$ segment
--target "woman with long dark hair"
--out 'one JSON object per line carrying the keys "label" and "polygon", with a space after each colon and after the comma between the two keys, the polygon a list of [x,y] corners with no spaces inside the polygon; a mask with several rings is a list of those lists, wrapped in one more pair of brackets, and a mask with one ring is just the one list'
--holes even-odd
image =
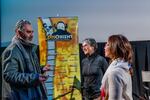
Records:
{"label": "woman with long dark hair", "polygon": [[107,57],[111,59],[111,62],[102,80],[101,91],[101,96],[102,96],[104,100],[133,100],[132,95],[132,83],[130,71],[131,66],[132,62],[133,52],[131,45],[126,37],[122,35],[112,35],[109,37],[104,49],[105,51],[105,57]]}

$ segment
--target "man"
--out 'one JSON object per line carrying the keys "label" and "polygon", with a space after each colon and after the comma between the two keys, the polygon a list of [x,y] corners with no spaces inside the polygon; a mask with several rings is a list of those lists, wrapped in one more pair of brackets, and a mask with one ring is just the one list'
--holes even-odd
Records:
{"label": "man", "polygon": [[88,38],[84,40],[82,44],[82,49],[84,53],[86,56],[87,57],[83,59],[81,64],[82,68],[82,76],[83,82],[82,80],[83,90],[83,96],[84,100],[99,100],[100,95],[100,91],[101,81],[104,74],[108,66],[108,64],[104,57],[103,57],[99,55],[98,55],[96,51],[98,47],[96,42],[95,39],[91,38]]}
{"label": "man", "polygon": [[21,20],[16,23],[15,31],[16,33],[12,40],[11,44],[6,48],[2,55],[2,59],[3,75],[3,95],[2,99],[7,100],[45,100],[47,99],[45,86],[44,86],[43,82],[47,80],[48,77],[41,74],[49,70],[49,65],[46,66],[42,68],[40,68],[37,56],[35,50],[35,46],[36,45],[32,44],[33,34],[33,30],[30,22],[26,20]]}

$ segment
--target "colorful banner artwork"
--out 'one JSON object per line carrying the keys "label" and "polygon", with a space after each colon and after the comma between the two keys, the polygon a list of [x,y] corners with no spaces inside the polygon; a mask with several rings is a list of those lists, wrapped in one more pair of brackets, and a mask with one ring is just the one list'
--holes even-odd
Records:
{"label": "colorful banner artwork", "polygon": [[80,72],[80,65],[79,52],[78,33],[78,17],[51,17],[47,18],[38,18],[38,32],[39,42],[40,62],[41,66],[43,66],[47,64],[49,64],[51,69],[50,71],[46,73],[49,77],[48,79],[45,83],[48,93],[48,99],[51,100],[82,100],[81,93],[81,86],[80,81],[81,83]]}

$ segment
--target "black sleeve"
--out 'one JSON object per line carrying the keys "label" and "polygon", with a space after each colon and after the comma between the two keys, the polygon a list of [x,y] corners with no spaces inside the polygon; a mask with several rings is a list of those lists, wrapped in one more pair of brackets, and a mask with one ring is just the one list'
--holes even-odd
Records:
{"label": "black sleeve", "polygon": [[83,61],[82,59],[80,66],[81,66],[80,70],[81,69],[80,73],[81,71],[81,89],[83,89],[83,88],[84,79],[82,71],[83,70],[82,66],[83,68]]}
{"label": "black sleeve", "polygon": [[103,75],[105,73],[108,67],[108,63],[105,58],[102,58],[102,67]]}

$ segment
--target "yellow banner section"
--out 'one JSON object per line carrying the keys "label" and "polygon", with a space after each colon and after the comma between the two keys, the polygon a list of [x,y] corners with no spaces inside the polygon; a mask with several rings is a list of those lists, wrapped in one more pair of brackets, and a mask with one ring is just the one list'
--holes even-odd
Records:
{"label": "yellow banner section", "polygon": [[50,76],[48,80],[45,82],[48,92],[48,96],[49,100],[55,99],[62,100],[82,100],[80,88],[81,88],[80,83],[81,79],[80,78],[80,65],[79,52],[78,33],[78,17],[50,17],[48,18],[38,18],[39,47],[40,57],[40,64],[43,65],[49,64],[51,65],[51,69],[52,70],[47,73],[46,74]]}

